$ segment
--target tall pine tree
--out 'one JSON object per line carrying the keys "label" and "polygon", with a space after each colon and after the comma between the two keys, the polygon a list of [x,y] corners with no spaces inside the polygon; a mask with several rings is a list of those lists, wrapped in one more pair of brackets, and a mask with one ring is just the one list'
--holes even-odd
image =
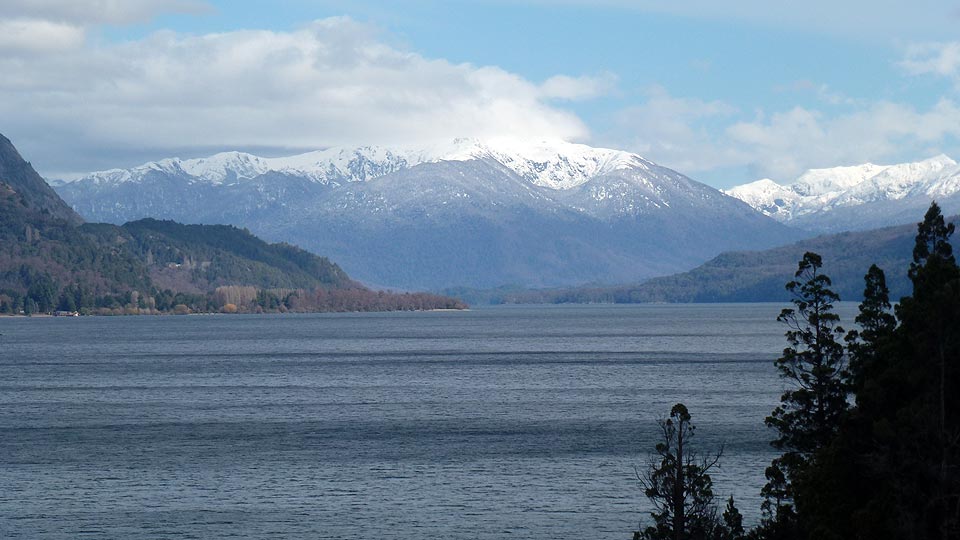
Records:
{"label": "tall pine tree", "polygon": [[[913,283],[913,296],[902,299],[898,307],[900,355],[897,366],[891,368],[900,380],[901,388],[891,389],[896,410],[884,410],[899,437],[886,443],[892,452],[888,459],[898,461],[898,490],[906,494],[898,503],[898,510],[904,514],[903,521],[914,524],[907,533],[923,538],[960,538],[960,394],[960,274],[949,239],[954,231],[954,224],[946,224],[938,205],[934,202],[919,225],[909,275]],[[888,376],[885,381],[889,389],[894,381]]]}
{"label": "tall pine tree", "polygon": [[815,452],[828,444],[836,433],[841,418],[847,407],[844,348],[839,341],[844,333],[833,307],[840,297],[831,290],[831,279],[821,272],[822,258],[816,253],[806,252],[799,263],[795,278],[785,286],[793,297],[794,308],[785,308],[777,318],[789,327],[785,335],[789,345],[775,363],[782,376],[794,385],[781,396],[781,403],[766,420],[767,425],[776,429],[779,435],[772,443],[774,447],[785,452],[767,470],[768,484],[763,491],[766,498],[767,528],[782,531],[778,536],[799,533],[793,523],[797,510],[791,500]]}
{"label": "tall pine tree", "polygon": [[837,435],[826,448],[817,452],[797,495],[800,520],[817,529],[817,537],[881,540],[943,540],[960,538],[960,275],[949,240],[954,228],[945,222],[936,203],[932,205],[919,225],[909,275],[913,283],[913,294],[902,299],[896,309],[897,321],[891,320],[883,275],[872,267],[866,278],[865,297],[858,320],[862,329],[850,339],[852,387],[856,395],[856,407],[845,416]]}
{"label": "tall pine tree", "polygon": [[865,379],[883,367],[876,364],[881,361],[881,349],[891,336],[896,326],[897,322],[892,310],[884,271],[873,263],[864,277],[865,285],[862,302],[859,306],[859,313],[855,320],[861,329],[849,332],[846,338],[849,355],[849,382],[851,391],[859,396],[862,392]]}

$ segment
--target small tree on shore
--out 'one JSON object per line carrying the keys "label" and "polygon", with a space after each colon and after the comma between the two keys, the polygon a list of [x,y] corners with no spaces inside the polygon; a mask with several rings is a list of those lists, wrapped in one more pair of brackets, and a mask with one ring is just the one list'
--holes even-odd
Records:
{"label": "small tree on shore", "polygon": [[709,470],[717,465],[722,454],[722,448],[711,457],[702,457],[696,452],[691,444],[695,431],[689,412],[683,404],[678,403],[671,409],[669,418],[659,421],[662,439],[655,447],[655,452],[647,469],[643,474],[637,473],[646,495],[656,509],[651,514],[655,525],[646,528],[639,536],[647,540],[696,540],[714,538],[718,531],[719,525]]}

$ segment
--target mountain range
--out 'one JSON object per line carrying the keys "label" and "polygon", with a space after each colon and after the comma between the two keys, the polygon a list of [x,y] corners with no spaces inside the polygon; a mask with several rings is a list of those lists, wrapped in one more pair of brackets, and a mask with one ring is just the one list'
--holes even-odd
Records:
{"label": "mountain range", "polygon": [[[783,286],[804,250],[822,253],[839,292],[850,300],[859,297],[863,272],[873,261],[888,269],[893,296],[906,290],[905,270],[915,229],[912,225],[810,237],[799,230],[861,229],[897,221],[916,223],[933,198],[952,213],[960,196],[960,165],[945,156],[895,166],[867,165],[809,170],[789,186],[763,180],[728,190],[729,196],[631,153],[553,141],[530,142],[457,140],[428,148],[337,148],[284,158],[263,158],[234,151],[194,160],[166,159],[137,167],[93,173],[73,182],[51,182],[73,202],[67,206],[16,152],[5,138],[0,141],[0,203],[7,205],[0,224],[31,242],[61,240],[59,247],[7,256],[6,261],[77,260],[78,256],[63,257],[63,250],[110,251],[91,260],[110,269],[89,283],[125,288],[167,286],[196,293],[239,282],[265,288],[360,287],[337,265],[286,244],[269,244],[232,226],[184,225],[143,216],[229,223],[259,229],[281,239],[331,247],[361,271],[365,281],[442,288],[461,294],[501,285],[476,297],[501,301],[739,301],[784,299]],[[523,288],[587,283],[641,282],[638,286],[599,286],[532,291]],[[76,211],[96,216],[126,225],[84,224]],[[55,277],[67,271],[49,263]],[[135,271],[116,274],[125,264]]]}
{"label": "mountain range", "polygon": [[790,226],[817,232],[837,232],[849,230],[861,230],[914,222],[921,216],[932,201],[936,200],[946,216],[960,212],[960,165],[944,154],[923,161],[890,165],[877,165],[869,163],[861,165],[808,170],[790,184],[782,185],[770,179],[763,179],[729,189],[724,192],[740,199],[762,213]]}
{"label": "mountain range", "polygon": [[506,284],[553,286],[590,282],[623,283],[686,270],[726,250],[772,247],[804,236],[737,199],[632,153],[557,141],[476,140],[460,139],[433,146],[385,148],[379,147],[335,148],[283,158],[265,158],[232,151],[197,160],[166,159],[131,168],[96,172],[71,182],[52,182],[60,195],[86,219],[118,223],[149,217],[199,223],[225,223],[244,227],[269,240],[290,242],[333,258],[352,276],[365,282],[402,288],[491,287]]}
{"label": "mountain range", "polygon": [[422,294],[394,294],[370,290],[355,282],[333,262],[286,243],[269,244],[242,229],[227,225],[186,225],[147,218],[122,225],[86,223],[60,198],[22,157],[8,139],[0,135],[0,313],[50,312],[54,310],[115,313],[166,312],[180,306],[182,311],[218,311],[230,304],[235,311],[274,310],[321,311],[415,309],[464,307],[454,299]]}

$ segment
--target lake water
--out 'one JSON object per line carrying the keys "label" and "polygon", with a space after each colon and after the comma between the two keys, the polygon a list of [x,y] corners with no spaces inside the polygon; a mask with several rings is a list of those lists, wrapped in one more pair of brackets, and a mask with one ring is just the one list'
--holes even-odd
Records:
{"label": "lake water", "polygon": [[[757,519],[764,468],[773,456],[763,418],[775,407],[783,387],[771,362],[785,346],[775,304],[720,305],[555,306],[505,307],[459,312],[250,316],[0,319],[0,537],[32,539],[159,538],[625,539],[650,510],[635,477],[635,467],[644,467],[657,438],[657,422],[679,401],[692,412],[699,446],[708,451],[725,444],[722,467],[713,475],[718,496],[734,495],[748,520]],[[840,306],[847,322],[855,305]]]}

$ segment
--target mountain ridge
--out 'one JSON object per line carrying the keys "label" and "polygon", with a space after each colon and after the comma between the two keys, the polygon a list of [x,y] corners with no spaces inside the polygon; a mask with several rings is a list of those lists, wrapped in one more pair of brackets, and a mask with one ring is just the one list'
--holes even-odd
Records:
{"label": "mountain ridge", "polygon": [[0,314],[67,312],[125,314],[202,311],[355,311],[465,307],[454,299],[426,294],[397,294],[369,290],[353,280],[333,262],[289,244],[265,242],[248,231],[227,225],[185,225],[171,221],[144,219],[123,224],[83,223],[19,154],[8,139],[0,137]]}
{"label": "mountain ridge", "polygon": [[[743,202],[632,153],[557,141],[483,141],[459,139],[431,148],[393,150],[377,147],[329,150],[276,159],[272,164],[238,154],[221,154],[215,159],[206,158],[207,168],[188,173],[197,163],[167,167],[153,164],[110,173],[112,181],[96,175],[57,186],[58,192],[78,211],[91,219],[119,223],[146,217],[237,225],[273,241],[291,242],[330,256],[359,280],[406,289],[439,289],[450,286],[496,286],[507,282],[544,286],[600,281],[613,283],[667,274],[696,265],[726,249],[773,246],[803,235],[759,214]],[[259,165],[229,181],[218,167],[234,158]]]}
{"label": "mountain ridge", "polygon": [[842,230],[860,230],[909,223],[935,199],[949,215],[960,211],[960,165],[948,156],[941,154],[925,160],[891,165],[867,164],[808,170],[790,184],[780,184],[767,178],[724,190],[726,194],[739,198],[760,212],[786,224],[817,232],[838,232]]}
{"label": "mountain ridge", "polygon": [[498,138],[487,141],[459,138],[448,142],[419,146],[345,146],[281,157],[262,157],[239,151],[222,152],[206,157],[189,159],[167,158],[124,169],[112,169],[93,172],[72,181],[58,181],[58,187],[77,181],[103,183],[139,182],[151,171],[181,173],[212,184],[248,180],[267,173],[278,173],[303,177],[318,183],[367,181],[406,168],[422,164],[446,161],[467,161],[477,159],[494,159],[536,185],[559,190],[579,186],[593,176],[628,166],[653,166],[651,162],[634,153],[555,140],[522,141],[518,139]]}

